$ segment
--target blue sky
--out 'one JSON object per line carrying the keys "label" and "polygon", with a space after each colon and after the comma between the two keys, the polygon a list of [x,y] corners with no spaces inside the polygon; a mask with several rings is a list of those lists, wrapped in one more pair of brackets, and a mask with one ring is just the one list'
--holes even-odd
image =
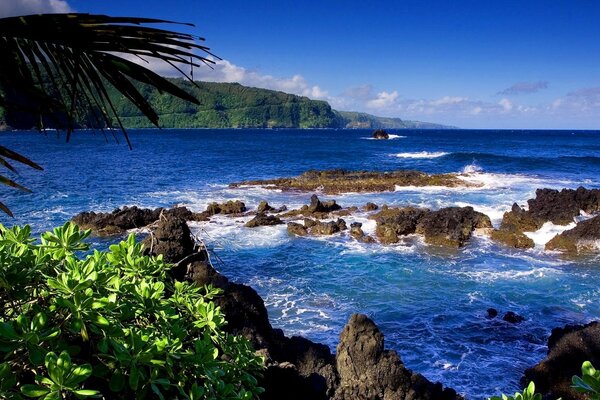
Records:
{"label": "blue sky", "polygon": [[[297,1],[246,1],[72,0],[20,0],[20,11],[63,11],[67,9],[83,12],[154,17],[195,23],[194,32],[207,38],[206,44],[223,59],[214,70],[205,69],[195,74],[203,79],[219,81],[238,81],[243,84],[276,89],[329,101],[335,109],[364,111],[374,114],[450,124],[468,128],[537,128],[600,129],[600,1],[560,1],[359,1],[343,0]],[[0,4],[0,13],[15,12]],[[169,70],[153,65],[160,72],[168,74]]]}

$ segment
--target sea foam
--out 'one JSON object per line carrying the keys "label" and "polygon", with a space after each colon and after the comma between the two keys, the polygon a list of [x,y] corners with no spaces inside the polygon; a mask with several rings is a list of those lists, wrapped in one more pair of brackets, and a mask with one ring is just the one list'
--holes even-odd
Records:
{"label": "sea foam", "polygon": [[449,154],[450,153],[444,152],[432,152],[423,151],[419,152],[408,152],[398,153],[394,155],[399,158],[412,159],[432,159],[442,157]]}

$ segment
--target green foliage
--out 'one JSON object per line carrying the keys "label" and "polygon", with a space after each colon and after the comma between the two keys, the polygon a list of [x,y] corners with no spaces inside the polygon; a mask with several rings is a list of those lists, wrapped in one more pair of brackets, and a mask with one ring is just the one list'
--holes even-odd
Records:
{"label": "green foliage", "polygon": [[517,393],[513,396],[507,396],[503,394],[500,396],[491,397],[489,400],[542,400],[542,394],[535,394],[535,386],[534,382],[530,382],[528,386],[524,389],[522,393]]}
{"label": "green foliage", "polygon": [[163,262],[162,257],[144,257],[142,245],[135,242],[133,235],[123,242],[111,246],[107,252],[94,251],[81,259],[77,254],[90,249],[83,241],[90,231],[83,232],[75,225],[68,223],[52,232],[43,233],[41,241],[32,240],[29,226],[8,228],[0,225],[0,333],[0,398],[19,399],[26,397],[48,399],[99,397],[109,398],[210,399],[254,399],[261,391],[254,376],[262,370],[262,360],[254,354],[246,340],[223,333],[224,317],[212,301],[221,292],[211,287],[199,288],[190,283],[170,280],[168,273],[171,266]]}
{"label": "green foliage", "polygon": [[591,400],[600,400],[600,371],[596,370],[593,366],[590,361],[585,361],[582,366],[582,377],[576,376],[572,376],[572,386],[577,392],[584,393],[588,394]]}

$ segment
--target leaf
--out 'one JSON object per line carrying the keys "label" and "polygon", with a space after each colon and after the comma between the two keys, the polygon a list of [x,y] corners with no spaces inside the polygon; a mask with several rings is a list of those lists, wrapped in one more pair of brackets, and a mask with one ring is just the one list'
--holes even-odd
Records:
{"label": "leaf", "polygon": [[89,378],[92,374],[92,366],[89,364],[84,364],[73,369],[68,378],[67,383],[70,387],[78,384]]}
{"label": "leaf", "polygon": [[77,395],[85,397],[95,396],[99,394],[100,394],[100,392],[96,390],[85,389],[82,389],[78,390],[74,390],[73,393],[75,393]]}
{"label": "leaf", "polygon": [[22,385],[20,389],[23,394],[28,397],[37,398],[45,395],[49,393],[50,389],[38,385],[30,384],[24,384],[26,385]]}
{"label": "leaf", "polygon": [[125,378],[123,374],[119,372],[116,372],[111,378],[109,383],[109,387],[111,391],[116,392],[121,392],[125,386]]}

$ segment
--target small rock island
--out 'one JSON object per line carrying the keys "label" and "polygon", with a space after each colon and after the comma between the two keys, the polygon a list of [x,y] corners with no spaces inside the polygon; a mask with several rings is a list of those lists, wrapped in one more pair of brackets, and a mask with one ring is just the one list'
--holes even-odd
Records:
{"label": "small rock island", "polygon": [[372,135],[373,138],[379,140],[389,139],[389,135],[385,130],[381,129],[378,129],[374,131]]}

